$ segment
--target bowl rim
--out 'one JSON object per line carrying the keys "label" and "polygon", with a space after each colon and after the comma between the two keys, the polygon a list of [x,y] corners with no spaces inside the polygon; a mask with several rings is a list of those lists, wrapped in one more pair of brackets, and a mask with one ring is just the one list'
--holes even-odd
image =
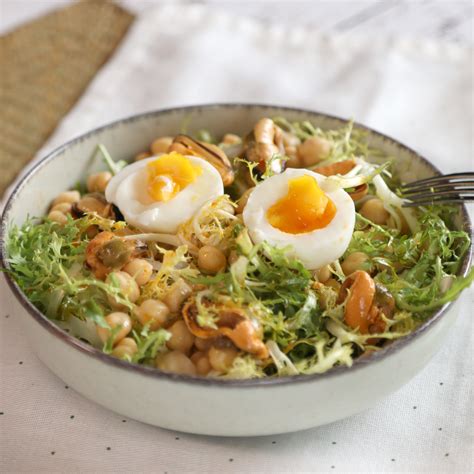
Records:
{"label": "bowl rim", "polygon": [[[158,368],[131,363],[112,357],[71,335],[48,318],[33,305],[19,287],[8,270],[6,241],[9,214],[13,204],[33,176],[46,164],[61,157],[68,148],[110,128],[158,116],[187,111],[191,113],[203,109],[210,110],[242,108],[246,109],[259,108],[272,109],[279,112],[291,112],[302,113],[314,118],[323,118],[338,122],[342,125],[347,123],[348,119],[304,108],[261,103],[238,103],[208,103],[159,109],[125,117],[95,128],[68,141],[50,152],[29,169],[9,194],[0,221],[0,263],[9,288],[29,315],[53,336],[61,340],[72,348],[102,363],[140,375],[170,382],[179,382],[185,384],[211,386],[221,388],[254,388],[270,386],[283,386],[296,383],[310,383],[347,375],[381,361],[411,344],[438,322],[454,302],[449,302],[442,306],[426,321],[410,334],[365,357],[355,359],[351,367],[338,366],[322,374],[300,375],[250,379],[221,379],[161,372]],[[436,174],[441,174],[440,170],[416,151],[391,137],[372,128],[353,121],[354,127],[365,131],[403,150],[422,162]],[[460,205],[460,212],[463,230],[472,236],[472,225],[465,205]],[[472,240],[458,274],[464,276],[471,265],[473,244]]]}

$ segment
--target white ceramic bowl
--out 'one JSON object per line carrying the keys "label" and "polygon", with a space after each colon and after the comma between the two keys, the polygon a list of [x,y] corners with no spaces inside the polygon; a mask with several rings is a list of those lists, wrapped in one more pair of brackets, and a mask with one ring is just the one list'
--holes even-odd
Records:
{"label": "white ceramic bowl", "polygon": [[[456,317],[456,304],[448,304],[439,310],[415,332],[372,355],[356,360],[352,368],[338,367],[325,374],[242,381],[225,381],[162,373],[157,369],[135,365],[110,357],[73,337],[44,316],[31,304],[12,279],[7,275],[8,284],[18,305],[14,316],[21,320],[33,348],[41,360],[67,384],[86,397],[116,412],[153,425],[193,433],[230,436],[266,435],[300,430],[332,422],[364,410],[405,384],[423,368],[442,344],[448,329]],[[2,262],[5,266],[4,230],[10,222],[21,224],[28,215],[42,215],[55,195],[71,187],[89,171],[92,154],[97,144],[104,143],[115,160],[128,159],[144,149],[156,136],[177,134],[186,118],[190,134],[204,127],[217,135],[227,132],[246,133],[260,117],[282,115],[291,120],[309,120],[323,128],[337,128],[345,123],[341,119],[305,110],[271,106],[226,104],[188,107],[151,112],[115,122],[73,140],[54,151],[34,167],[16,188],[6,204],[2,224]],[[368,129],[370,142],[396,158],[395,163],[403,179],[410,181],[437,174],[438,170],[412,150],[377,132]],[[470,233],[470,222],[465,208],[461,206],[456,225]],[[460,273],[465,275],[470,263],[470,252],[467,253]]]}

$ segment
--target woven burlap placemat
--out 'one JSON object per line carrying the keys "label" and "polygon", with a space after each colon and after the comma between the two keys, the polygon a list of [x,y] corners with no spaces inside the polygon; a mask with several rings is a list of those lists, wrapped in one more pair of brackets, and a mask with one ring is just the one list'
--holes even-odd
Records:
{"label": "woven burlap placemat", "polygon": [[20,27],[0,39],[0,197],[17,174],[31,159],[54,130],[61,119],[72,107],[100,68],[111,55],[125,34],[133,19],[133,15],[111,2],[95,0],[77,2],[63,9],[58,10]]}

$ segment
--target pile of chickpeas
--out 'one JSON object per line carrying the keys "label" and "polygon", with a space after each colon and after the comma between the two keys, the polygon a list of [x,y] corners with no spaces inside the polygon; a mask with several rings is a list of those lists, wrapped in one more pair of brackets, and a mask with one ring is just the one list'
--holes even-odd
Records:
{"label": "pile of chickpeas", "polygon": [[[112,337],[112,355],[118,358],[132,358],[138,351],[137,343],[130,335],[135,321],[143,326],[147,325],[152,332],[164,327],[171,335],[166,344],[168,352],[161,353],[156,357],[155,366],[164,371],[183,374],[205,376],[211,371],[218,374],[227,372],[239,352],[230,340],[224,337],[209,339],[204,339],[193,336],[180,314],[181,308],[186,299],[193,293],[193,288],[180,278],[171,287],[162,299],[146,299],[130,311],[113,296],[108,295],[108,301],[114,311],[105,316],[109,329],[96,325],[96,331],[101,341],[105,344]],[[107,185],[112,177],[111,173],[105,171],[89,176],[87,180],[87,194],[82,196],[77,190],[60,193],[54,200],[48,214],[49,219],[63,225],[67,222],[67,215],[76,213],[77,209],[101,214],[107,204],[97,193],[104,193]],[[141,287],[150,281],[153,273],[153,265],[145,258],[133,258],[119,270],[110,271],[104,281],[119,285],[119,294],[133,304],[140,299]],[[197,255],[197,265],[204,274],[214,274],[225,269],[228,263],[225,253],[217,247],[207,245],[200,248]],[[171,139],[165,137],[152,145],[153,153],[158,153],[168,147]]]}
{"label": "pile of chickpeas", "polygon": [[51,220],[60,224],[65,224],[67,221],[67,215],[73,213],[73,206],[77,205],[90,212],[97,212],[101,215],[107,203],[99,199],[91,193],[104,193],[108,183],[113,176],[109,171],[103,171],[89,176],[87,180],[87,190],[92,195],[86,195],[81,198],[80,192],[76,190],[68,191],[59,194],[54,200],[50,209],[47,217]]}
{"label": "pile of chickpeas", "polygon": [[[204,339],[194,336],[189,330],[185,322],[180,316],[181,307],[187,298],[193,293],[193,288],[180,278],[170,288],[167,294],[161,299],[149,299],[145,300],[133,310],[131,315],[125,312],[123,306],[113,297],[109,297],[109,303],[114,309],[121,310],[110,313],[104,318],[111,328],[96,327],[99,338],[105,343],[113,334],[112,347],[112,355],[119,358],[132,357],[138,350],[135,340],[128,336],[133,327],[133,321],[137,320],[142,326],[146,325],[153,331],[163,328],[169,332],[170,337],[166,344],[168,352],[164,353],[159,353],[155,360],[155,366],[163,371],[191,375],[206,375],[212,370],[215,374],[226,373],[239,353],[230,340],[223,338]],[[136,301],[140,294],[138,281],[146,281],[141,272],[129,274],[129,266],[133,263],[136,269],[141,266],[135,259],[126,266],[123,271],[113,272],[107,277],[109,281],[113,278],[119,282],[121,294],[127,297],[132,303]]]}
{"label": "pile of chickpeas", "polygon": [[[193,292],[193,288],[182,279],[178,279],[171,287],[162,299],[145,299],[130,314],[125,312],[126,308],[114,296],[108,296],[109,305],[116,310],[104,317],[111,329],[96,326],[97,333],[104,344],[113,334],[112,347],[112,355],[119,358],[132,357],[138,350],[135,340],[129,336],[135,320],[143,326],[148,326],[152,332],[164,327],[171,335],[166,344],[168,352],[158,354],[154,365],[164,371],[192,375],[207,375],[211,370],[217,373],[225,373],[231,366],[238,352],[234,345],[225,338],[204,339],[196,337],[190,332],[180,313],[182,306]],[[107,283],[115,282],[119,287],[120,294],[133,304],[140,299],[140,287],[149,282],[154,268],[146,259],[134,258],[119,271],[110,272],[106,278]],[[197,262],[201,271],[208,274],[214,274],[226,268],[227,262],[225,254],[218,248],[211,246],[204,246],[199,250]],[[121,328],[115,333],[117,327]]]}

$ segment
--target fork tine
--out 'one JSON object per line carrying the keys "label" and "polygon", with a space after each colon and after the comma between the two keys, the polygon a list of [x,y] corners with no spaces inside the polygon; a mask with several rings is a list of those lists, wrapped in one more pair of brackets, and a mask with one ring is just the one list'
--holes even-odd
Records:
{"label": "fork tine", "polygon": [[450,182],[456,180],[469,180],[474,179],[474,172],[466,172],[462,173],[454,173],[446,175],[435,176],[433,177],[415,181],[413,182],[407,183],[401,186],[401,189],[406,189],[423,185],[431,183],[439,183],[441,184]]}
{"label": "fork tine", "polygon": [[461,204],[469,202],[474,202],[474,195],[466,195],[468,196],[456,197],[444,197],[440,199],[436,200],[431,199],[427,199],[419,201],[406,201],[401,207],[409,207],[426,206],[438,204]]}
{"label": "fork tine", "polygon": [[438,199],[446,197],[461,197],[464,195],[469,195],[474,193],[474,187],[470,187],[472,188],[461,190],[449,190],[437,192],[433,193],[433,192],[418,193],[406,197],[411,201],[415,201],[429,199]]}
{"label": "fork tine", "polygon": [[468,189],[474,185],[474,180],[472,181],[446,182],[447,183],[437,184],[438,183],[432,184],[420,185],[419,187],[415,187],[404,189],[402,190],[402,194],[407,196],[411,194],[417,193],[421,193],[426,191],[430,191],[435,193],[439,190],[450,189],[458,189],[461,191]]}

